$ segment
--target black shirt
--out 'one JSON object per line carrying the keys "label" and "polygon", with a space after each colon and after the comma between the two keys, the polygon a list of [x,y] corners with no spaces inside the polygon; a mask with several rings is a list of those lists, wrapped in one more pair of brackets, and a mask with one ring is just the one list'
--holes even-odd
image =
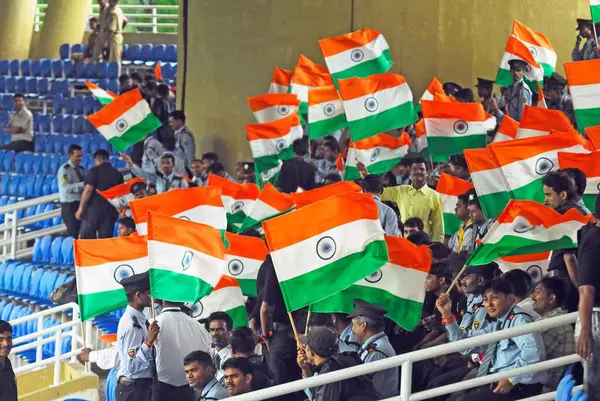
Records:
{"label": "black shirt", "polygon": [[87,206],[87,210],[96,212],[101,211],[111,211],[117,213],[115,208],[105,199],[94,190],[104,191],[124,182],[123,175],[107,161],[98,166],[93,167],[87,174],[85,180],[85,185],[91,185],[94,189]]}
{"label": "black shirt", "polygon": [[290,325],[290,323],[282,293],[270,254],[268,255],[265,261],[260,267],[258,275],[261,276],[261,270],[264,275],[264,286],[260,292],[261,301],[265,302],[271,306],[271,320],[275,323]]}
{"label": "black shirt", "polygon": [[311,164],[305,161],[300,156],[292,159],[284,161],[281,168],[279,179],[277,186],[283,193],[292,193],[296,192],[298,187],[302,188],[304,190],[310,190],[315,188],[315,178],[316,168]]}
{"label": "black shirt", "polygon": [[[577,253],[577,248],[570,248],[564,249],[556,250],[552,252],[551,257],[549,264],[548,271],[559,269],[564,277],[568,277],[568,272],[566,264],[564,261],[564,254],[573,254]],[[578,211],[584,215],[588,214],[575,203],[569,200],[566,204],[556,210],[561,214],[565,214],[570,209],[574,208]]]}
{"label": "black shirt", "polygon": [[18,401],[17,392],[17,387],[15,375],[13,371],[11,363],[9,359],[5,357],[5,366],[0,365],[0,401]]}
{"label": "black shirt", "polygon": [[600,228],[594,224],[590,223],[581,229],[581,239],[578,250],[578,259],[577,278],[580,286],[587,285],[595,287],[595,292],[594,307],[600,307],[600,269],[598,262],[600,259]]}

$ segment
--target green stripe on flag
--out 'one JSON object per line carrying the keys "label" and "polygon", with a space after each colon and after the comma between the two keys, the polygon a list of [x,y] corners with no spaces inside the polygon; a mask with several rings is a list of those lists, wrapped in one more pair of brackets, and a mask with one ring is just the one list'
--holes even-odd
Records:
{"label": "green stripe on flag", "polygon": [[310,139],[315,139],[326,136],[349,125],[346,119],[345,114],[340,114],[340,115],[327,119],[314,122],[310,122],[308,126],[308,134]]}
{"label": "green stripe on flag", "polygon": [[517,200],[532,200],[540,203],[544,203],[544,199],[543,184],[542,182],[543,178],[540,178],[526,185],[511,191],[512,197]]}
{"label": "green stripe on flag", "polygon": [[590,211],[594,211],[595,209],[595,205],[596,197],[599,195],[593,194],[584,194],[583,196],[583,200],[585,205]]}
{"label": "green stripe on flag", "polygon": [[445,213],[443,214],[444,226],[444,234],[447,235],[452,235],[459,231],[462,221],[458,218],[457,218],[455,214],[451,213]]}
{"label": "green stripe on flag", "polygon": [[543,68],[544,74],[545,77],[551,76],[555,69],[554,67],[548,64],[544,63],[540,63],[541,67]]}
{"label": "green stripe on flag", "polygon": [[[397,158],[383,161],[372,164],[366,167],[369,174],[378,174],[376,175],[384,174],[391,170],[402,159],[399,157]],[[356,167],[346,166],[344,174],[344,180],[352,180],[360,178],[360,173]]]}
{"label": "green stripe on flag", "polygon": [[241,305],[233,309],[225,311],[226,314],[230,316],[233,322],[233,329],[240,327],[248,326],[248,318],[247,311],[245,305]]}
{"label": "green stripe on flag", "polygon": [[575,109],[574,112],[577,124],[579,131],[583,133],[585,128],[600,125],[600,108],[590,108],[588,109]]}
{"label": "green stripe on flag", "polygon": [[345,79],[355,77],[364,78],[374,74],[385,73],[390,69],[393,63],[389,49],[383,51],[380,57],[356,65],[352,67],[334,74],[332,74],[332,78],[336,81],[341,79]]}
{"label": "green stripe on flag", "polygon": [[240,279],[238,278],[237,280],[240,286],[243,295],[248,296],[257,296],[257,281],[254,279]]}
{"label": "green stripe on flag", "polygon": [[119,151],[123,151],[129,147],[143,139],[143,138],[157,129],[163,124],[151,112],[139,123],[131,127],[120,136],[116,136],[109,139],[108,141],[113,147]]}
{"label": "green stripe on flag", "polygon": [[195,302],[202,297],[208,295],[212,290],[212,286],[199,278],[187,275],[179,274],[172,271],[150,268],[149,274],[151,289],[151,293],[154,298],[162,299],[166,299],[173,302]]}
{"label": "green stripe on flag", "polygon": [[[511,74],[509,70],[506,70],[499,67],[496,78],[495,83],[500,86],[507,87],[511,86],[513,83],[513,79]],[[524,77],[524,81],[533,92],[537,93],[538,91],[537,85],[535,81],[531,81],[525,78]],[[540,84],[543,88],[543,84],[541,81]]]}
{"label": "green stripe on flag", "polygon": [[78,303],[80,306],[81,321],[86,321],[95,317],[121,309],[127,306],[127,298],[124,290],[122,289],[108,291],[89,294],[78,294]]}
{"label": "green stripe on flag", "polygon": [[350,128],[351,136],[354,141],[365,139],[379,133],[393,129],[403,127],[411,124],[417,121],[417,115],[412,102],[407,102],[398,106],[362,119],[347,122]]}
{"label": "green stripe on flag", "polygon": [[600,22],[600,5],[592,5],[594,6],[590,6],[591,14],[593,23],[595,24]]}
{"label": "green stripe on flag", "polygon": [[482,210],[486,219],[493,219],[497,218],[504,209],[508,203],[512,198],[509,193],[505,192],[496,193],[479,196],[478,199],[482,208]]}
{"label": "green stripe on flag", "polygon": [[429,154],[434,162],[446,162],[452,154],[462,154],[465,149],[472,149],[483,148],[487,146],[487,134],[485,132],[479,135],[470,135],[463,137],[457,135],[453,137],[443,137],[429,136],[427,137]]}

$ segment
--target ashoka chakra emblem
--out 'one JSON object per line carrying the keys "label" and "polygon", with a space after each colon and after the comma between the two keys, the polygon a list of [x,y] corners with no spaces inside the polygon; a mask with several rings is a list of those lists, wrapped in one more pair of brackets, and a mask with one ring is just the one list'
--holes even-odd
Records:
{"label": "ashoka chakra emblem", "polygon": [[329,260],[334,257],[335,253],[336,253],[337,247],[335,240],[329,236],[325,236],[318,241],[316,247],[316,252],[318,257],[324,260]]}

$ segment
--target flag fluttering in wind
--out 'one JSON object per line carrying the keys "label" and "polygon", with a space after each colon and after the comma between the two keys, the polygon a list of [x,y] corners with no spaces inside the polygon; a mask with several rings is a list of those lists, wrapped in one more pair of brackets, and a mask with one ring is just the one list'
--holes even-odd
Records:
{"label": "flag fluttering in wind", "polygon": [[271,94],[283,94],[288,93],[290,85],[293,72],[288,70],[282,69],[278,67],[275,67],[274,71],[269,88],[268,93]]}
{"label": "flag fluttering in wind", "polygon": [[265,260],[268,254],[268,250],[264,241],[260,238],[238,235],[227,232],[226,235],[228,246],[225,252],[226,265],[226,269],[223,274],[236,279],[241,287],[243,295],[250,296],[257,296],[257,278],[259,269],[261,265]]}
{"label": "flag fluttering in wind", "polygon": [[595,200],[600,191],[600,151],[596,151],[587,154],[559,152],[558,155],[558,164],[560,169],[571,168],[576,168],[582,171],[585,175],[587,180],[586,184],[586,188],[583,196],[583,200],[587,208],[593,212],[595,209]]}
{"label": "flag fluttering in wind", "polygon": [[345,127],[348,125],[345,114],[342,102],[334,85],[310,89],[308,95],[308,114],[309,138],[313,139],[325,136]]}
{"label": "flag fluttering in wind", "polygon": [[298,111],[300,102],[295,94],[266,94],[248,98],[247,100],[252,111],[258,123],[267,123],[284,118]]}
{"label": "flag fluttering in wind", "polygon": [[355,192],[357,193],[362,192],[362,188],[356,183],[349,181],[343,181],[317,188],[312,190],[289,194],[298,209],[299,209],[314,203],[322,201],[330,197],[339,195],[348,192]]}
{"label": "flag fluttering in wind", "polygon": [[502,120],[493,141],[493,143],[516,139],[517,133],[520,126],[519,122],[518,122],[506,114],[502,119]]}
{"label": "flag fluttering in wind", "polygon": [[100,104],[105,105],[113,101],[116,96],[104,90],[97,85],[89,81],[86,81],[85,84],[88,89],[92,92],[92,94]]}
{"label": "flag fluttering in wind", "polygon": [[158,80],[162,80],[163,76],[162,74],[162,70],[160,62],[156,62],[155,64],[154,73],[157,79]]}
{"label": "flag fluttering in wind", "polygon": [[570,62],[564,63],[569,89],[572,99],[575,116],[579,130],[583,132],[585,128],[600,125],[600,59],[586,61]]}
{"label": "flag fluttering in wind", "polygon": [[442,84],[435,76],[429,84],[427,88],[422,96],[419,101],[419,105],[417,107],[417,111],[421,111],[421,102],[425,100],[431,101],[435,100],[434,97],[436,94],[440,94],[445,95]]}
{"label": "flag fluttering in wind", "polygon": [[425,158],[429,158],[428,145],[428,139],[426,135],[425,128],[424,120],[422,119],[414,124],[416,137],[414,143],[414,147],[415,151]]}
{"label": "flag fluttering in wind", "polygon": [[536,61],[540,64],[544,72],[544,76],[551,76],[555,70],[557,61],[557,55],[547,36],[542,33],[534,31],[529,27],[517,20],[513,21],[512,35],[515,37],[527,47]]}
{"label": "flag fluttering in wind", "polygon": [[131,188],[134,184],[139,183],[146,183],[142,178],[136,177],[123,184],[120,184],[109,189],[104,191],[96,191],[110,203],[119,211],[122,209],[129,209],[129,201],[133,200],[134,196],[131,192]]}
{"label": "flag fluttering in wind", "polygon": [[497,260],[496,261],[501,271],[505,273],[511,270],[522,270],[528,273],[532,278],[534,283],[539,282],[548,272],[550,258],[551,252],[547,251],[538,253],[504,257]]}
{"label": "flag fluttering in wind", "polygon": [[542,67],[534,58],[529,48],[521,41],[514,36],[510,36],[508,41],[502,61],[496,77],[496,85],[507,87],[513,84],[513,80],[510,71],[509,61],[514,60],[520,60],[525,62],[529,65],[525,73],[525,81],[534,92],[539,91],[536,82],[543,83],[544,71]]}
{"label": "flag fluttering in wind", "polygon": [[411,142],[409,135],[404,131],[400,137],[394,137],[384,133],[381,133],[371,137],[351,143],[349,148],[344,176],[344,179],[349,181],[360,178],[360,173],[357,167],[357,162],[363,163],[370,174],[383,174],[391,170],[408,152]]}
{"label": "flag fluttering in wind", "polygon": [[244,298],[239,284],[234,277],[222,276],[220,280],[212,292],[195,303],[192,307],[192,317],[197,320],[202,319],[207,319],[213,312],[225,312],[233,321],[233,329],[240,327],[248,326],[248,317]]}
{"label": "flag fluttering in wind", "polygon": [[455,214],[455,210],[458,199],[459,196],[465,194],[470,190],[474,188],[473,184],[469,182],[445,173],[441,173],[436,190],[440,195],[442,199],[444,224],[444,235],[452,235],[458,231],[462,222]]}
{"label": "flag fluttering in wind", "polygon": [[318,87],[329,86],[334,84],[331,76],[326,67],[318,65],[306,57],[301,55],[294,70],[290,86],[290,92],[296,94],[301,103],[300,104],[300,114],[306,114],[308,106],[308,94],[309,90]]}
{"label": "flag fluttering in wind", "polygon": [[590,0],[590,9],[592,18],[592,22],[595,24],[600,23],[600,0]]}
{"label": "flag fluttering in wind", "polygon": [[553,130],[565,133],[577,134],[577,132],[566,115],[562,111],[537,107],[525,106],[521,119],[519,123],[519,128],[515,139],[520,139],[539,136],[549,135]]}
{"label": "flag fluttering in wind", "polygon": [[279,192],[271,183],[267,183],[261,191],[252,208],[244,220],[239,230],[241,232],[247,229],[260,227],[262,222],[288,212],[294,209],[295,205],[291,195]]}
{"label": "flag fluttering in wind", "polygon": [[241,226],[243,221],[252,209],[260,191],[256,184],[239,184],[222,177],[209,173],[207,187],[219,188],[221,191],[221,197],[227,217],[228,225],[236,230]]}

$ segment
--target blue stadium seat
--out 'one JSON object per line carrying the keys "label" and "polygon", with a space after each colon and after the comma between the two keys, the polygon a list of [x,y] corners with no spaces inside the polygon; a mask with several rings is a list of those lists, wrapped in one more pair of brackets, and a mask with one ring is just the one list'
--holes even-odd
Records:
{"label": "blue stadium seat", "polygon": [[[58,192],[58,181],[56,176],[52,176],[50,177],[51,179],[51,194],[59,193]],[[48,205],[51,206],[53,209],[53,204]]]}
{"label": "blue stadium seat", "polygon": [[59,57],[63,60],[70,59],[71,49],[71,45],[68,43],[63,43],[59,48]]}
{"label": "blue stadium seat", "polygon": [[52,238],[51,236],[47,236],[42,238],[41,242],[40,249],[41,262],[49,263],[51,256],[51,250]]}
{"label": "blue stadium seat", "polygon": [[16,154],[16,155],[14,159],[14,172],[19,173],[23,173],[23,166],[25,159],[31,154],[28,152],[23,152]]}
{"label": "blue stadium seat", "polygon": [[33,265],[30,263],[25,263],[24,266],[23,274],[20,288],[19,292],[22,294],[28,294],[31,286],[31,278],[33,271]]}
{"label": "blue stadium seat", "polygon": [[42,166],[43,156],[44,155],[35,153],[31,156],[29,165],[26,172],[28,173],[35,174],[39,174],[41,170]]}
{"label": "blue stadium seat", "polygon": [[102,89],[107,90],[109,86],[110,81],[108,80],[110,79],[100,79],[98,83],[98,86]]}
{"label": "blue stadium seat", "polygon": [[171,63],[175,63],[178,61],[177,58],[178,54],[177,53],[177,45],[168,45],[166,48],[165,53],[165,57],[164,61],[170,62]]}
{"label": "blue stadium seat", "polygon": [[16,175],[11,175],[10,181],[8,185],[8,194],[14,196],[18,196],[19,190],[19,185],[21,177],[22,176]]}
{"label": "blue stadium seat", "polygon": [[[59,168],[62,160],[60,155],[59,154],[55,154],[51,156],[50,169],[50,174],[53,175],[57,174]],[[58,142],[61,143],[63,142]]]}
{"label": "blue stadium seat", "polygon": [[66,79],[67,78],[74,78],[75,76],[75,64],[73,60],[64,60],[63,65],[63,71]]}
{"label": "blue stadium seat", "polygon": [[50,93],[52,97],[52,104],[53,114],[62,114],[63,109],[63,105],[64,99],[62,93],[62,83],[55,80],[52,84]]}
{"label": "blue stadium seat", "polygon": [[83,114],[84,102],[84,96],[82,95],[77,95],[73,97],[72,96],[73,102],[73,113],[71,114]]}
{"label": "blue stadium seat", "polygon": [[50,87],[49,79],[45,77],[41,77],[43,78],[37,78],[38,94],[39,96],[44,98],[48,96],[49,92],[49,85]]}
{"label": "blue stadium seat", "polygon": [[123,66],[131,65],[134,61],[139,59],[140,57],[142,47],[139,43],[134,45],[129,45],[126,52],[125,51],[124,56],[122,62]]}
{"label": "blue stadium seat", "polygon": [[13,151],[7,151],[4,155],[3,159],[2,160],[2,170],[7,172],[11,172],[13,169],[13,160],[15,156],[15,152]]}
{"label": "blue stadium seat", "polygon": [[81,43],[76,43],[78,44],[73,44],[71,48],[71,54],[83,53],[85,50],[85,45]]}
{"label": "blue stadium seat", "polygon": [[94,113],[95,111],[97,102],[93,96],[85,96],[83,100],[83,114],[85,115],[89,115]]}
{"label": "blue stadium seat", "polygon": [[0,60],[0,75],[8,75],[9,73],[9,65],[10,61],[8,60]]}
{"label": "blue stadium seat", "polygon": [[84,116],[80,115],[74,118],[74,120],[73,133],[77,135],[83,134],[85,133],[86,125],[86,120]]}
{"label": "blue stadium seat", "polygon": [[[39,299],[41,279],[46,270],[44,268],[38,267],[39,268],[34,268],[32,274],[29,294],[31,298],[35,299]],[[49,237],[43,237],[46,238],[51,238]],[[42,262],[47,262],[46,260]]]}
{"label": "blue stadium seat", "polygon": [[115,62],[113,62],[108,65],[107,78],[112,79],[118,79],[119,73],[119,64]]}
{"label": "blue stadium seat", "polygon": [[84,159],[88,154],[90,149],[90,144],[92,135],[90,134],[83,134],[85,135],[81,135],[81,144],[80,144],[82,147],[84,155]]}
{"label": "blue stadium seat", "polygon": [[82,79],[77,80],[80,82],[85,82],[86,80],[90,80],[95,81],[95,67],[94,63],[88,62],[89,63],[85,63],[85,65]]}
{"label": "blue stadium seat", "polygon": [[153,47],[152,52],[152,57],[150,61],[146,62],[147,67],[148,66],[152,66],[156,63],[154,62],[159,62],[165,60],[166,58],[166,45],[162,44]]}
{"label": "blue stadium seat", "polygon": [[8,302],[3,309],[0,318],[7,321],[10,320],[9,318],[13,308],[14,308],[14,304],[12,302]]}
{"label": "blue stadium seat", "polygon": [[51,67],[52,75],[56,78],[62,78],[63,76],[63,66],[64,64],[62,60],[55,59],[51,61]]}
{"label": "blue stadium seat", "polygon": [[[6,77],[6,93],[15,93],[16,91],[16,84],[17,78],[12,76],[8,77]],[[11,102],[12,104],[12,100],[11,98]]]}
{"label": "blue stadium seat", "polygon": [[118,79],[110,79],[109,82],[108,86],[106,90],[107,90],[114,93],[118,93],[119,91],[119,83]]}
{"label": "blue stadium seat", "polygon": [[18,60],[11,60],[9,66],[10,74],[14,77],[18,77],[20,73],[20,61]]}
{"label": "blue stadium seat", "polygon": [[43,196],[50,195],[51,193],[52,181],[52,177],[50,176],[46,176],[48,177],[45,177],[42,188],[42,194]]}
{"label": "blue stadium seat", "polygon": [[74,114],[74,97],[68,97],[64,99],[63,104],[64,109],[64,113],[68,115],[73,114]]}
{"label": "blue stadium seat", "polygon": [[6,81],[7,77],[3,75],[0,75],[0,93],[4,93],[6,90]]}
{"label": "blue stadium seat", "polygon": [[45,300],[49,300],[50,295],[55,288],[55,283],[58,276],[58,271],[54,270],[50,270],[45,273],[42,277],[40,298]]}
{"label": "blue stadium seat", "polygon": [[64,239],[64,238],[59,236],[55,238],[52,242],[51,247],[51,256],[50,263],[55,264],[62,264],[61,246]]}
{"label": "blue stadium seat", "polygon": [[78,81],[80,80],[83,82],[85,80],[86,76],[85,77],[86,67],[87,63],[82,62],[78,62],[75,66],[75,77]]}
{"label": "blue stadium seat", "polygon": [[107,77],[108,71],[108,62],[104,61],[95,64],[94,71],[94,77],[98,79],[103,79]]}
{"label": "blue stadium seat", "polygon": [[[40,77],[41,75],[41,66],[42,60],[40,59],[35,59],[37,60],[33,60],[31,64],[31,75],[35,77]],[[20,67],[23,69],[23,66]]]}
{"label": "blue stadium seat", "polygon": [[10,117],[10,116],[9,112],[4,110],[0,110],[0,124],[1,126],[5,126],[8,121]]}
{"label": "blue stadium seat", "polygon": [[39,96],[39,90],[38,88],[39,78],[33,77],[28,77],[30,78],[26,78],[26,92],[28,96],[28,97],[35,98]]}
{"label": "blue stadium seat", "polygon": [[52,61],[48,59],[41,59],[40,62],[40,71],[39,75],[40,77],[49,78],[52,76]]}
{"label": "blue stadium seat", "polygon": [[22,61],[21,61],[20,65],[21,75],[24,76],[31,76],[32,74],[32,62],[30,59],[26,59]]}
{"label": "blue stadium seat", "polygon": [[[0,193],[4,195],[8,195],[8,185],[10,182],[10,174],[7,173],[0,176]],[[4,218],[4,215],[0,215],[0,218],[2,222]]]}
{"label": "blue stadium seat", "polygon": [[[73,132],[73,116],[71,115],[65,115],[63,119],[62,126],[63,131],[62,132],[66,134],[72,134]],[[73,100],[73,98],[70,99]]]}
{"label": "blue stadium seat", "polygon": [[2,282],[0,283],[0,287],[3,291],[8,292],[9,292],[11,287],[13,274],[14,274],[15,265],[14,262],[10,261],[6,263],[5,271],[4,273]]}
{"label": "blue stadium seat", "polygon": [[161,64],[161,68],[162,74],[164,80],[168,80],[173,79],[174,75],[174,70],[170,63],[163,63],[165,64]]}
{"label": "blue stadium seat", "polygon": [[20,195],[27,198],[31,198],[35,197],[34,185],[35,183],[35,175],[28,175],[21,178],[20,188]]}
{"label": "blue stadium seat", "polygon": [[41,114],[40,117],[39,124],[38,128],[39,132],[46,133],[50,133],[51,131],[51,116],[48,114]]}
{"label": "blue stadium seat", "polygon": [[[43,154],[41,160],[40,165],[39,174],[51,174],[50,171],[51,155],[47,154]],[[43,135],[39,135],[37,138],[45,138],[49,136]],[[36,139],[36,143],[37,143],[37,139]]]}
{"label": "blue stadium seat", "polygon": [[62,263],[67,265],[71,265],[74,263],[73,246],[73,241],[74,241],[73,237],[66,237],[63,241],[61,247]]}
{"label": "blue stadium seat", "polygon": [[15,91],[17,92],[26,93],[27,91],[27,78],[25,77],[17,77],[16,80],[16,84]]}
{"label": "blue stadium seat", "polygon": [[153,45],[151,44],[144,44],[141,49],[140,55],[139,55],[138,59],[134,60],[134,65],[140,66],[145,64],[146,61],[151,61],[152,57],[152,53]]}
{"label": "blue stadium seat", "polygon": [[[44,175],[39,174],[41,175],[36,175],[33,188],[35,197],[39,197],[43,195],[43,185],[45,177],[44,176]],[[40,213],[40,208],[44,205],[39,205],[36,209],[36,215]]]}
{"label": "blue stadium seat", "polygon": [[14,268],[12,276],[12,281],[10,284],[10,288],[7,289],[12,293],[15,294],[20,292],[21,284],[22,279],[24,270],[24,264],[19,262],[11,262],[14,264]]}
{"label": "blue stadium seat", "polygon": [[65,284],[66,281],[68,277],[69,276],[65,273],[59,273],[55,282],[53,291],[59,287]]}
{"label": "blue stadium seat", "polygon": [[53,116],[52,121],[52,132],[55,133],[62,133],[63,131],[63,127],[62,129],[64,117],[60,114],[57,114]]}

